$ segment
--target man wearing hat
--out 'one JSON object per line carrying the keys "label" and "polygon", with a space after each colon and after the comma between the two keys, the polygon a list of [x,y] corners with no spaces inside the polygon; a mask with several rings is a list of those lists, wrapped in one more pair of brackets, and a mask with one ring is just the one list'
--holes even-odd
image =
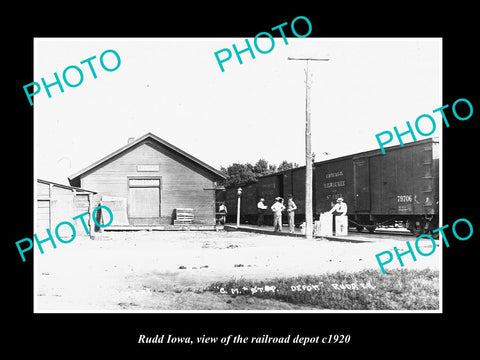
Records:
{"label": "man wearing hat", "polygon": [[333,231],[335,231],[335,216],[337,216],[346,215],[347,211],[347,204],[343,202],[343,198],[341,197],[340,196],[337,200],[337,202],[332,208],[329,212],[330,213],[333,215]]}
{"label": "man wearing hat", "polygon": [[339,215],[346,215],[347,211],[347,204],[342,201],[344,201],[342,197],[337,198],[337,202],[329,212],[330,214],[331,212],[334,216]]}
{"label": "man wearing hat", "polygon": [[297,207],[293,200],[293,196],[290,194],[286,197],[288,198],[287,203],[287,211],[288,215],[289,229],[290,233],[294,233],[295,223],[295,211]]}
{"label": "man wearing hat", "polygon": [[257,204],[257,213],[258,215],[257,220],[257,224],[259,227],[263,226],[264,216],[264,212],[267,207],[268,206],[264,205],[264,198],[262,197]]}
{"label": "man wearing hat", "polygon": [[283,204],[283,198],[279,197],[275,198],[276,202],[271,206],[271,210],[273,211],[274,215],[274,219],[273,224],[274,228],[274,232],[278,231],[281,232],[282,230],[282,211],[286,208]]}

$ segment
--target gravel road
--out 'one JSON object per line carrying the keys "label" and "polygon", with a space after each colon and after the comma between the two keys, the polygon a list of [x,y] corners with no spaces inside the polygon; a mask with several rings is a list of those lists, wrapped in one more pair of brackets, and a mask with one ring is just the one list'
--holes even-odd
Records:
{"label": "gravel road", "polygon": [[[309,308],[270,300],[237,298],[227,303],[222,295],[203,290],[214,281],[242,278],[265,280],[277,277],[322,274],[339,271],[355,272],[364,269],[375,269],[380,270],[374,255],[387,249],[393,252],[394,245],[401,251],[407,250],[406,240],[414,241],[413,237],[383,236],[372,242],[352,243],[316,239],[316,240],[240,232],[179,232],[141,231],[137,232],[106,232],[93,241],[87,237],[80,237],[68,244],[57,244],[57,249],[45,247],[45,254],[35,253],[35,312],[91,312],[215,310],[234,310],[247,308],[254,310],[308,310]],[[440,267],[441,252],[439,248],[429,257],[418,256],[415,263],[409,255],[403,257],[405,268],[412,269],[430,268],[437,271]],[[429,253],[432,245],[428,240],[422,240],[423,253]],[[387,270],[399,267],[398,260],[386,266]]]}

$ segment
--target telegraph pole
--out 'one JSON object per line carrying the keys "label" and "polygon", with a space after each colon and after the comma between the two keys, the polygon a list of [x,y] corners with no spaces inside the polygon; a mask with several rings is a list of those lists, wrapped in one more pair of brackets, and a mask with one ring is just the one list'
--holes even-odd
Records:
{"label": "telegraph pole", "polygon": [[311,81],[309,71],[309,61],[328,61],[328,58],[294,58],[288,57],[288,60],[295,60],[306,61],[306,68],[305,72],[306,76],[306,108],[305,131],[305,156],[306,160],[305,183],[305,229],[306,239],[312,239],[313,235],[313,219],[312,196],[313,193],[312,188],[312,177],[313,179],[312,164],[311,139],[311,117],[310,94]]}

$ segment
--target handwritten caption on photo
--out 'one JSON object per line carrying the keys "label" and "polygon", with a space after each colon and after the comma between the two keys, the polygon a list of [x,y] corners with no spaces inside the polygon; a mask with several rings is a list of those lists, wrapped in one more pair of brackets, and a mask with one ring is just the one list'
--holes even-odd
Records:
{"label": "handwritten caption on photo", "polygon": [[[351,281],[353,282],[332,283],[327,285],[322,282],[318,284],[307,284],[291,285],[285,290],[295,292],[304,292],[319,291],[323,288],[327,287],[337,290],[352,290],[373,289],[377,288],[369,282],[363,283],[364,282]],[[226,288],[217,286],[218,292],[222,294],[239,295],[253,295],[257,293],[273,293],[281,291],[281,289],[273,285],[266,285],[264,286],[258,286],[250,287],[244,286],[239,288],[237,287]]]}

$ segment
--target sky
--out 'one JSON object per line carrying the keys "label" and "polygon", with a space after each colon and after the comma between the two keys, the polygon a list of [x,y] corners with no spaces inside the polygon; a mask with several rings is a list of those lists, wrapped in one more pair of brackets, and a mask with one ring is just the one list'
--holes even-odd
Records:
{"label": "sky", "polygon": [[[441,115],[431,112],[442,105],[442,42],[440,38],[289,38],[286,45],[280,36],[269,54],[261,54],[254,49],[256,58],[252,59],[248,52],[242,54],[243,65],[234,56],[224,64],[224,73],[218,65],[214,53],[233,44],[242,50],[246,46],[243,38],[35,38],[34,43],[34,81],[40,83],[43,77],[47,84],[54,81],[54,71],[61,78],[65,68],[74,64],[82,69],[85,80],[76,88],[65,86],[62,94],[57,85],[50,88],[52,97],[48,98],[44,88],[34,98],[35,161],[37,178],[68,184],[68,177],[125,145],[130,137],[137,138],[150,132],[218,169],[237,162],[254,164],[260,157],[277,166],[283,160],[305,165],[305,61],[288,61],[288,57],[327,57],[330,61],[310,62],[312,80],[311,95],[312,150],[318,161],[380,148],[374,134],[397,127],[406,130],[406,120],[413,124],[420,114],[430,114],[441,124]],[[100,54],[109,49],[115,50],[121,58],[119,69],[109,72],[103,70],[99,63]],[[91,57],[98,78],[93,78],[88,66],[79,62]],[[111,53],[104,57],[107,67],[112,67],[117,63]],[[263,50],[270,46],[266,37],[258,44]],[[67,72],[71,82],[76,83],[75,70]],[[437,126],[436,136],[441,136],[442,126]],[[410,142],[408,135],[403,142]]]}

